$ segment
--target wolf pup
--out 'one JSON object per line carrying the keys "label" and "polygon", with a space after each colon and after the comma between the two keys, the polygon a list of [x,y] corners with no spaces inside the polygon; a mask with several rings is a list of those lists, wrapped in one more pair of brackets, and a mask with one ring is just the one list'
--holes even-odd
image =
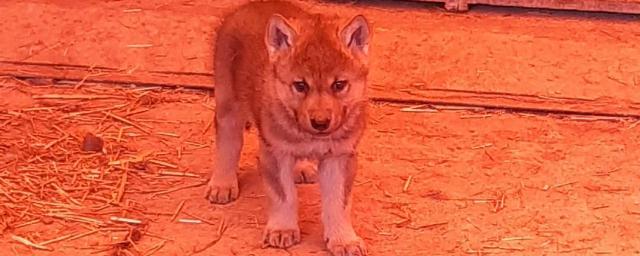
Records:
{"label": "wolf pup", "polygon": [[322,219],[324,227],[324,236],[328,249],[335,255],[367,255],[364,242],[354,231],[350,218],[351,194],[357,166],[356,148],[365,128],[368,101],[365,94],[367,81],[369,46],[371,31],[368,21],[360,14],[347,22],[308,13],[290,2],[250,2],[226,17],[218,32],[215,49],[216,153],[217,163],[206,190],[206,197],[212,203],[225,204],[237,199],[239,192],[237,172],[243,141],[244,123],[252,121],[258,129],[260,143],[258,168],[262,173],[266,193],[269,199],[268,220],[263,236],[265,246],[287,248],[301,241],[298,220],[297,197],[294,168],[308,158],[317,162],[317,176],[322,197]]}

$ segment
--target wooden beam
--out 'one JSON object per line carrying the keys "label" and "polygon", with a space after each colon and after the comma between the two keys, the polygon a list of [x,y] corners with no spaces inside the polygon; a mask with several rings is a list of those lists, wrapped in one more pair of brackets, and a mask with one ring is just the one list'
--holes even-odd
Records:
{"label": "wooden beam", "polygon": [[[523,112],[534,112],[585,115],[640,118],[640,103],[611,98],[584,99],[572,98],[557,98],[523,94],[443,89],[411,89],[389,90],[382,86],[371,85],[370,90],[370,96],[374,101],[442,105],[448,105],[477,107],[489,109],[500,109]],[[85,82],[119,84],[135,84],[140,85],[210,89],[214,89],[213,74],[207,73],[166,72],[152,71],[138,71],[130,72],[104,67],[93,67],[78,65],[67,65],[44,63],[0,61],[0,76],[10,76],[22,79],[46,79]]]}
{"label": "wooden beam", "polygon": [[126,84],[155,85],[175,87],[206,88],[213,89],[213,74],[207,73],[174,72],[160,71],[122,70],[106,67],[95,67],[80,65],[70,65],[50,63],[20,62],[18,61],[0,61],[0,76],[10,76],[20,78],[40,78],[56,80],[65,80],[81,82],[92,82],[116,84]]}
{"label": "wooden beam", "polygon": [[447,105],[510,111],[517,112],[525,112],[539,114],[584,115],[615,117],[640,118],[640,103],[627,101],[623,101],[613,98],[582,99],[574,98],[561,98],[532,95],[491,92],[458,90],[436,89],[404,90],[392,92],[392,93],[374,89],[370,95],[374,101],[421,104],[438,105]]}
{"label": "wooden beam", "polygon": [[414,0],[412,1],[429,2],[444,2],[448,10],[457,11],[464,11],[468,10],[468,5],[478,4],[498,6],[523,7],[530,8],[539,8],[563,10],[589,11],[634,14],[640,14],[640,0]]}
{"label": "wooden beam", "polygon": [[466,0],[470,4],[482,4],[502,6],[524,7],[533,8],[544,8],[566,10],[588,11],[605,12],[619,13],[636,14],[640,14],[640,1],[636,0]]}

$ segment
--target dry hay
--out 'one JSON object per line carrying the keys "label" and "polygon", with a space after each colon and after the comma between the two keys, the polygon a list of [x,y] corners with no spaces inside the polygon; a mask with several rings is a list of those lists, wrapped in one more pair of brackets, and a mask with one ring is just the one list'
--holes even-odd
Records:
{"label": "dry hay", "polygon": [[[139,254],[143,249],[136,247],[136,242],[145,233],[148,218],[162,216],[176,218],[177,213],[161,213],[148,211],[142,204],[124,198],[126,194],[147,194],[152,197],[183,189],[203,185],[205,179],[180,167],[177,163],[182,154],[195,149],[209,147],[208,143],[200,144],[189,138],[195,134],[183,135],[155,130],[156,125],[171,122],[166,120],[136,118],[138,115],[151,109],[155,104],[167,102],[193,103],[200,101],[206,105],[210,97],[201,93],[192,93],[176,95],[177,91],[159,88],[120,88],[113,86],[102,87],[98,86],[75,88],[81,86],[33,87],[21,85],[9,77],[0,83],[2,89],[20,91],[32,97],[34,106],[14,109],[8,108],[0,109],[0,235],[33,248],[43,250],[53,250],[53,244],[76,239],[98,233],[113,232],[124,232],[122,241],[106,245],[101,251],[112,250],[114,255]],[[34,225],[47,225],[54,223],[76,229],[63,234],[32,232],[25,228]],[[141,150],[128,141],[145,139],[159,142],[158,148],[153,150]],[[210,123],[197,135],[202,136],[209,128]],[[151,251],[159,249],[163,243],[146,250]]]}

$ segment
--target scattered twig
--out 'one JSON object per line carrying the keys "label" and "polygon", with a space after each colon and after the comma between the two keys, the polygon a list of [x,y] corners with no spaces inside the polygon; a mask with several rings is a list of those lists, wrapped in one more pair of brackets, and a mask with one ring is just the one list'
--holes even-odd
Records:
{"label": "scattered twig", "polygon": [[201,224],[202,222],[201,220],[195,219],[190,219],[180,218],[182,219],[178,219],[179,224],[180,223],[195,224]]}
{"label": "scattered twig", "polygon": [[152,133],[145,128],[140,125],[133,122],[129,120],[111,113],[106,111],[102,111],[102,113],[114,119],[124,123],[132,126],[147,134],[148,134]]}
{"label": "scattered twig", "polygon": [[34,243],[25,238],[15,235],[11,235],[11,237],[12,239],[25,245],[33,248],[41,250],[52,251],[52,249],[42,245]]}
{"label": "scattered twig", "polygon": [[226,222],[224,218],[222,218],[220,222],[219,227],[217,232],[217,236],[215,239],[199,249],[194,248],[194,249],[191,255],[194,255],[205,251],[213,246],[222,239],[223,235],[227,228],[226,226]]}
{"label": "scattered twig", "polygon": [[175,171],[162,170],[157,173],[160,175],[168,176],[187,177],[200,178],[200,176],[199,175],[187,172]]}
{"label": "scattered twig", "polygon": [[48,99],[69,100],[90,100],[111,99],[125,99],[125,98],[121,96],[111,95],[93,95],[81,94],[77,95],[65,94],[49,94],[45,95],[35,95],[31,97],[34,99]]}
{"label": "scattered twig", "polygon": [[190,213],[186,212],[184,212],[184,214],[198,220],[202,221],[204,223],[214,226],[218,225],[217,224],[200,217]]}
{"label": "scattered twig", "polygon": [[174,221],[180,213],[183,208],[186,201],[187,200],[182,200],[179,204],[175,212],[174,213],[171,218],[171,221]]}
{"label": "scattered twig", "polygon": [[127,218],[113,216],[109,218],[111,219],[109,220],[116,222],[121,222],[131,224],[142,224],[142,221],[140,220],[135,219]]}
{"label": "scattered twig", "polygon": [[407,192],[412,181],[413,177],[413,175],[410,175],[406,180],[403,187],[402,191],[405,193]]}
{"label": "scattered twig", "polygon": [[74,233],[71,233],[73,234],[69,234],[65,235],[52,239],[39,243],[39,245],[44,246],[48,245],[49,244],[58,242],[66,240],[78,234]]}
{"label": "scattered twig", "polygon": [[416,230],[421,229],[425,229],[432,228],[440,226],[446,225],[449,223],[447,222],[437,222],[439,223],[434,223],[421,225],[417,226],[408,226],[408,228]]}
{"label": "scattered twig", "polygon": [[153,46],[152,44],[130,44],[126,46],[129,48],[149,48]]}
{"label": "scattered twig", "polygon": [[593,175],[596,176],[609,176],[611,174],[619,171],[623,169],[621,168],[616,168],[610,171],[597,172]]}
{"label": "scattered twig", "polygon": [[122,11],[125,13],[130,13],[141,12],[142,10],[143,9],[136,8],[134,9],[126,9]]}
{"label": "scattered twig", "polygon": [[166,240],[162,240],[161,242],[155,245],[148,250],[144,254],[144,256],[150,256],[157,252],[166,244]]}
{"label": "scattered twig", "polygon": [[204,185],[206,184],[206,181],[198,183],[185,185],[183,186],[176,187],[169,189],[153,193],[151,197],[157,197],[157,196],[166,194],[174,192],[181,190],[186,189],[203,186]]}
{"label": "scattered twig", "polygon": [[578,182],[576,181],[571,181],[573,182],[569,182],[558,184],[551,186],[551,188],[557,188],[565,186],[572,185]]}
{"label": "scattered twig", "polygon": [[170,163],[159,160],[151,159],[147,162],[155,164],[169,168],[177,169],[178,167],[177,165]]}
{"label": "scattered twig", "polygon": [[503,241],[516,241],[529,240],[533,240],[533,238],[529,237],[506,237],[501,239]]}
{"label": "scattered twig", "polygon": [[174,133],[162,132],[156,132],[156,134],[170,137],[178,138],[181,136],[179,135]]}
{"label": "scattered twig", "polygon": [[477,146],[472,147],[472,149],[482,149],[490,147],[494,146],[493,145],[492,143],[489,143],[485,144]]}

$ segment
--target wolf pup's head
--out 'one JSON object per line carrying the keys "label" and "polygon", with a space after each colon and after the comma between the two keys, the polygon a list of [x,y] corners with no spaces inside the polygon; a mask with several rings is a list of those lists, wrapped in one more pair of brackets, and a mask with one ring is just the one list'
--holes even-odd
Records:
{"label": "wolf pup's head", "polygon": [[369,22],[359,14],[344,25],[317,15],[310,19],[292,20],[288,21],[283,16],[276,14],[270,18],[266,29],[265,40],[272,69],[273,86],[278,100],[290,110],[302,131],[316,136],[326,136],[339,129],[354,115],[361,112],[355,108],[361,107],[366,101],[365,91],[367,82],[369,46],[371,35]]}

